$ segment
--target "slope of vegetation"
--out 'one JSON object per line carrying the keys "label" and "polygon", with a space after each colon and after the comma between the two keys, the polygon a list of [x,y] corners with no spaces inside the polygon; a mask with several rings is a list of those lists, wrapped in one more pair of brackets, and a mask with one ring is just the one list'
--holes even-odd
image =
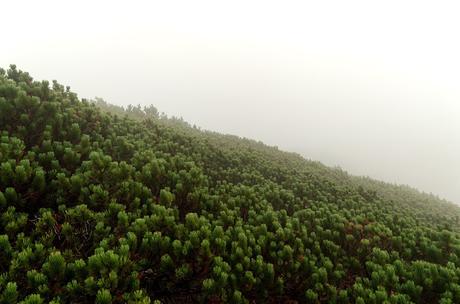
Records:
{"label": "slope of vegetation", "polygon": [[0,70],[0,303],[176,303],[180,302],[233,303],[460,303],[460,209],[453,204],[408,188],[351,176],[346,173],[254,141],[200,130],[180,120],[159,115],[155,108],[130,107],[126,110],[97,100],[93,102],[78,99],[77,95],[57,82],[36,81],[12,65],[8,71]]}

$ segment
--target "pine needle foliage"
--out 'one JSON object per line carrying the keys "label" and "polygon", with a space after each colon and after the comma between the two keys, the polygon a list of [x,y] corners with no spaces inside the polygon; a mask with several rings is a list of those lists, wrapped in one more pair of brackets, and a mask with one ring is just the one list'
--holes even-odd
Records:
{"label": "pine needle foliage", "polygon": [[56,82],[36,81],[27,73],[12,66],[7,70],[0,69],[0,303],[213,303],[460,303],[460,209],[453,204],[410,188],[352,176],[337,168],[333,169],[255,141],[201,130],[177,118],[169,118],[152,107],[131,106],[126,109],[108,104],[101,99],[81,100],[70,89]]}

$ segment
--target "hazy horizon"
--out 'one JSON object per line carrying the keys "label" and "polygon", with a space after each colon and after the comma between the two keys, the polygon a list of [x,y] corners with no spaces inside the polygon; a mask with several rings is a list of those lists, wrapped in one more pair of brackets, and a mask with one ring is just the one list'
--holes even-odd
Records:
{"label": "hazy horizon", "polygon": [[[11,63],[28,72],[36,79],[56,80],[71,87],[81,98],[101,97],[108,102],[119,105],[137,104],[146,105],[152,104],[167,114],[182,117],[187,121],[205,129],[254,139],[332,166],[339,166],[351,174],[368,176],[387,182],[405,184],[460,204],[460,42],[456,37],[460,22],[456,15],[459,7],[455,2],[443,2],[431,5],[414,1],[372,4],[366,1],[328,1],[317,3],[285,1],[273,2],[235,2],[223,4],[211,1],[156,3],[134,1],[126,6],[110,2],[110,8],[102,3],[80,2],[66,6],[56,1],[45,1],[38,3],[7,3],[5,24],[10,25],[5,32],[4,43],[0,49],[0,67],[5,68]],[[68,10],[82,18],[68,18]]]}

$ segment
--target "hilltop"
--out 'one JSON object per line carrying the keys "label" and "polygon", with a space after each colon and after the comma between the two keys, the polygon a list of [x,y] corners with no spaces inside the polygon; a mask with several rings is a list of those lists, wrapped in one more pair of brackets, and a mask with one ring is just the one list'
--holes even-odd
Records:
{"label": "hilltop", "polygon": [[159,114],[156,108],[118,107],[100,100],[82,100],[71,90],[55,81],[36,81],[28,74],[12,66],[6,71],[0,69],[0,303],[156,303],[199,302],[222,303],[460,303],[460,208],[449,202],[405,186],[393,185],[353,175],[252,140],[202,130],[178,119]]}

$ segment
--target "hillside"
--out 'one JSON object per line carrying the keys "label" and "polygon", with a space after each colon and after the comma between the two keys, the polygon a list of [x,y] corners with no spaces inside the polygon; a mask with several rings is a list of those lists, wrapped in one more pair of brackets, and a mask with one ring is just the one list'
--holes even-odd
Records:
{"label": "hillside", "polygon": [[143,109],[136,107],[125,109],[108,104],[99,99],[95,101],[80,100],[71,90],[56,82],[34,81],[30,75],[13,66],[0,72],[0,303],[176,303],[181,302],[228,303],[460,303],[460,207],[405,186],[392,185],[367,178],[358,177],[251,140],[201,130],[181,120],[160,115],[154,107]]}

